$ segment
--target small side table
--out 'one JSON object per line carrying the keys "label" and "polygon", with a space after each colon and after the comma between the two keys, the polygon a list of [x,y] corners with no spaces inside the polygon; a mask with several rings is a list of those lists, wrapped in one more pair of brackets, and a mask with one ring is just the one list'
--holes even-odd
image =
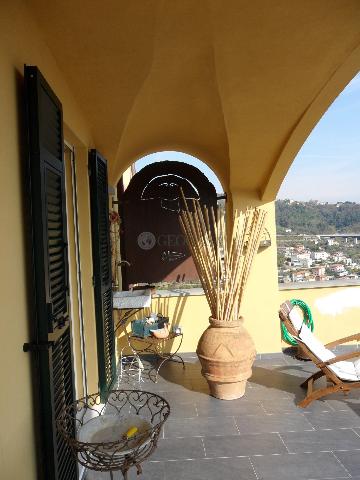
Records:
{"label": "small side table", "polygon": [[[167,338],[161,339],[154,337],[149,337],[143,338],[129,335],[128,339],[131,349],[138,354],[149,353],[154,355],[161,361],[156,369],[155,383],[157,382],[160,369],[167,362],[171,361],[181,363],[185,370],[185,364],[182,358],[178,353],[183,341],[183,333],[171,333]],[[174,341],[176,347],[173,352],[165,353],[164,350],[166,346],[170,341]]]}

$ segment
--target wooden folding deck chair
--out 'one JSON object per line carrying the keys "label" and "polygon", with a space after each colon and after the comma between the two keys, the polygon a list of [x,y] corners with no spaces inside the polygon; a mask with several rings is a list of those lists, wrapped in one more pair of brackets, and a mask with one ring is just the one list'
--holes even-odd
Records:
{"label": "wooden folding deck chair", "polygon": [[[297,340],[299,347],[302,351],[320,370],[309,377],[306,381],[301,384],[301,387],[307,388],[307,396],[297,405],[303,408],[310,404],[312,401],[336,392],[341,391],[346,395],[353,389],[360,388],[360,359],[353,362],[347,360],[360,357],[360,350],[357,350],[337,356],[329,349],[354,340],[360,341],[360,333],[352,335],[324,345],[316,338],[304,322],[301,314],[288,300],[281,305],[279,313],[280,320],[284,323],[290,334]],[[332,384],[322,388],[314,389],[314,382],[325,374],[327,381]]]}

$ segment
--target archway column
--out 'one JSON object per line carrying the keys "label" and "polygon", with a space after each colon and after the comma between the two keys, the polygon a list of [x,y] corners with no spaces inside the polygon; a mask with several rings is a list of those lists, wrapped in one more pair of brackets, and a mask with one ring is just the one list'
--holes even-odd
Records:
{"label": "archway column", "polygon": [[245,325],[254,340],[256,347],[258,353],[262,353],[277,352],[281,351],[281,339],[278,315],[279,304],[277,258],[276,232],[275,213],[275,202],[271,201],[266,203],[260,200],[257,191],[246,191],[233,188],[231,192],[233,210],[245,210],[247,206],[258,206],[267,211],[267,216],[265,226],[269,233],[271,240],[271,246],[259,249],[258,255],[256,256],[248,282],[243,305],[242,314],[245,319]]}

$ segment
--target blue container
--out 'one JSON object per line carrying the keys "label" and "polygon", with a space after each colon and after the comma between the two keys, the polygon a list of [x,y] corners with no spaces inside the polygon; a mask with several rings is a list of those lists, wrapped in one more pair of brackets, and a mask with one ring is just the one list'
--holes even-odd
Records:
{"label": "blue container", "polygon": [[159,325],[158,322],[153,323],[151,324],[147,323],[147,319],[145,318],[146,319],[132,320],[131,325],[132,335],[137,337],[144,338],[151,336],[151,334],[150,330],[155,330],[159,329]]}
{"label": "blue container", "polygon": [[169,323],[169,317],[165,317],[159,314],[157,321],[151,324],[147,323],[147,318],[132,321],[131,324],[132,335],[137,337],[144,338],[151,336],[150,330],[155,330],[163,328],[165,323]]}

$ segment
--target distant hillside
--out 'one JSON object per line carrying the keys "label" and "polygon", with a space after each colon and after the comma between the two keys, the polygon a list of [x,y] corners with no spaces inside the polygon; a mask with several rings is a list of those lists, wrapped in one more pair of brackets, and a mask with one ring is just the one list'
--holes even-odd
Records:
{"label": "distant hillside", "polygon": [[291,229],[293,233],[301,234],[354,233],[360,233],[360,204],[352,202],[348,202],[333,204],[328,203],[324,204],[314,201],[304,202],[299,202],[287,200],[276,200],[276,222],[278,234],[285,233],[285,229]]}

